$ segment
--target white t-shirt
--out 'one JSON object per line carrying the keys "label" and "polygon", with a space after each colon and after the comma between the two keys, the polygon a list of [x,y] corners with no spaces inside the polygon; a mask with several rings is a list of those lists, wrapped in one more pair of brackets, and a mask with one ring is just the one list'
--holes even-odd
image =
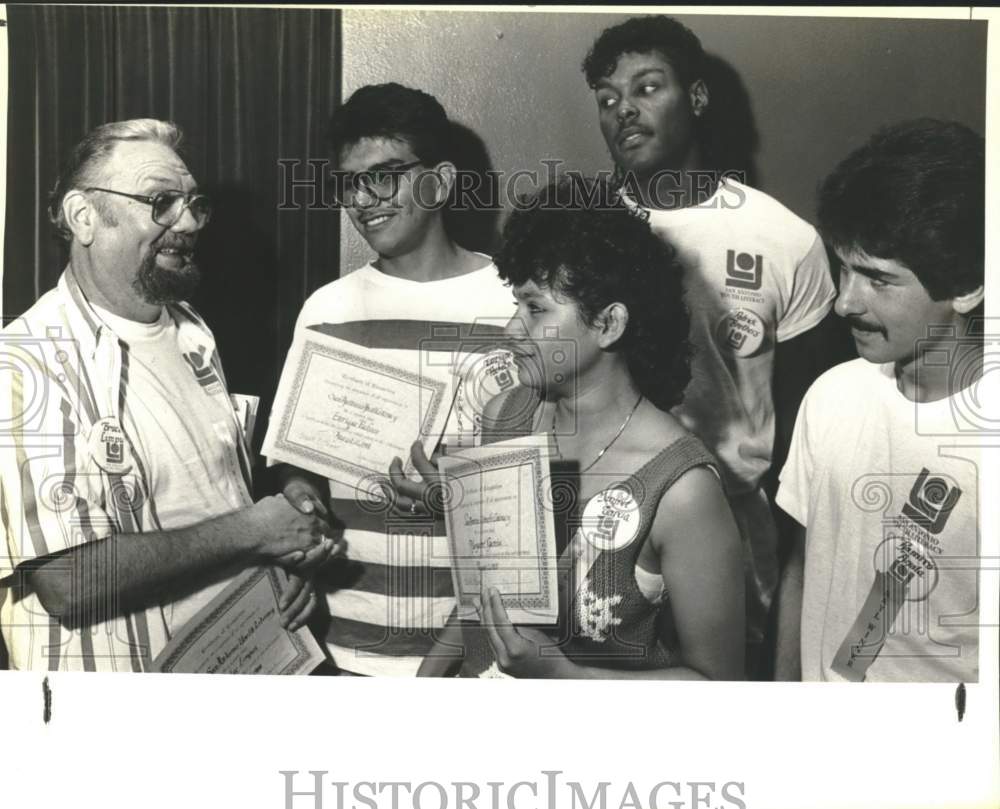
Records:
{"label": "white t-shirt", "polygon": [[[447,373],[454,383],[454,403],[445,428],[444,440],[450,448],[478,445],[483,407],[493,396],[518,384],[508,352],[495,349],[502,330],[516,309],[511,291],[498,277],[496,266],[489,262],[483,269],[440,281],[418,282],[387,275],[368,264],[317,290],[304,304],[295,329],[311,328],[361,346],[372,356],[410,367],[413,373]],[[334,512],[345,525],[350,571],[343,586],[331,587],[326,595],[331,619],[326,645],[338,666],[354,673],[385,676],[413,676],[433,643],[433,631],[443,626],[454,606],[449,553],[443,525],[394,521],[393,526],[358,506],[355,490],[330,480]]]}
{"label": "white t-shirt", "polygon": [[[201,363],[199,358],[185,359],[177,339],[177,325],[164,306],[158,321],[146,324],[122,318],[96,306],[92,308],[129,347],[128,392],[125,402],[123,425],[143,463],[160,524],[164,530],[185,527],[247,506],[252,503],[241,472],[238,454],[238,428],[229,398],[209,365]],[[162,607],[170,636],[226,585],[226,579]]]}
{"label": "white t-shirt", "polygon": [[729,179],[722,182],[714,195],[702,205],[672,210],[648,210],[649,227],[675,247],[684,269],[685,299],[691,314],[692,380],[685,392],[684,401],[675,411],[686,427],[702,439],[724,465],[728,490],[735,496],[755,489],[770,466],[774,434],[772,379],[775,343],[788,340],[817,325],[829,312],[835,293],[824,245],[814,228],[767,194]]}
{"label": "white t-shirt", "polygon": [[765,193],[726,178],[703,205],[671,210],[642,209],[626,198],[625,202],[649,222],[651,229],[675,248],[684,270],[685,300],[691,315],[692,379],[685,391],[684,401],[672,411],[688,429],[701,439],[720,461],[731,506],[746,548],[747,636],[751,644],[761,643],[778,577],[776,528],[760,481],[771,466],[775,427],[772,381],[776,343],[790,339],[817,325],[828,313],[836,294],[824,245],[813,227]]}
{"label": "white t-shirt", "polygon": [[860,359],[837,366],[820,377],[808,391],[799,413],[788,460],[781,473],[777,503],[807,529],[801,637],[803,680],[932,681],[976,681],[978,677],[978,449],[965,417],[970,399],[962,393],[936,402],[914,403],[898,391],[892,364],[876,365]]}

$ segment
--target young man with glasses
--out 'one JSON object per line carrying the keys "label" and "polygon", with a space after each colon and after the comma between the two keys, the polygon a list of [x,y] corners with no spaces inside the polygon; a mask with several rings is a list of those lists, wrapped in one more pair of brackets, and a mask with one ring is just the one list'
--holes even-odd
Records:
{"label": "young man with glasses", "polygon": [[[352,223],[376,254],[374,260],[317,290],[304,304],[296,329],[313,329],[356,344],[377,358],[379,354],[411,362],[413,373],[421,373],[424,363],[450,367],[456,382],[452,407],[441,442],[449,447],[472,446],[478,441],[482,408],[490,396],[515,384],[505,353],[493,350],[513,309],[512,297],[489,257],[463,248],[449,230],[445,215],[458,171],[451,160],[452,127],[439,101],[425,92],[391,83],[361,87],[333,116],[331,137],[338,197]],[[430,509],[421,485],[404,480],[398,461],[386,472],[395,489],[385,510],[378,513],[351,488],[284,466],[285,496],[301,504],[330,501],[331,514],[345,526],[349,557],[328,566],[318,583],[325,589],[330,615],[326,644],[340,670],[362,675],[413,676],[455,604],[443,520]],[[429,469],[419,445],[413,451],[418,468]]]}
{"label": "young man with glasses", "polygon": [[146,671],[172,635],[243,568],[278,562],[293,568],[283,600],[282,620],[291,628],[303,624],[317,602],[306,572],[333,551],[330,527],[316,515],[304,515],[279,495],[252,502],[247,448],[229,396],[211,331],[185,300],[200,278],[192,251],[212,209],[178,154],[181,132],[170,122],[140,119],[106,124],[90,132],[71,152],[51,197],[49,216],[69,246],[69,263],[58,284],[0,334],[0,519],[4,534],[0,560],[0,620],[13,669]]}

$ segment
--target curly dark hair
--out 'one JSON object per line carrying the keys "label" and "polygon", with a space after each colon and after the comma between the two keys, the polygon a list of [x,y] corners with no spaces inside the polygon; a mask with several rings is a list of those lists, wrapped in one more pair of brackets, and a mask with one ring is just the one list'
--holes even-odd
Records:
{"label": "curly dark hair", "polygon": [[984,205],[985,201],[984,138],[962,124],[925,118],[886,127],[875,134],[866,144],[844,159],[822,183],[819,192],[818,219],[824,238],[836,248],[847,251],[859,248],[872,257],[896,260],[906,265],[918,278],[933,300],[946,300],[974,290],[984,283]]}
{"label": "curly dark hair", "polygon": [[622,53],[659,53],[674,69],[684,87],[689,87],[692,82],[703,77],[705,70],[705,56],[700,40],[690,29],[671,17],[659,15],[633,18],[604,30],[599,36],[583,61],[582,68],[591,89],[595,89],[599,80],[613,74]]}
{"label": "curly dark hair", "polygon": [[605,198],[592,180],[578,180],[571,185],[566,179],[542,188],[528,201],[523,200],[504,226],[502,245],[494,259],[501,278],[516,287],[530,281],[564,295],[577,305],[583,322],[593,326],[602,310],[613,302],[623,303],[629,314],[626,330],[614,348],[624,353],[628,368],[640,392],[660,409],[667,410],[681,402],[690,377],[689,315],[683,297],[682,268],[672,247],[653,234],[648,224],[630,213],[623,205],[587,204]]}
{"label": "curly dark hair", "polygon": [[450,158],[451,124],[444,109],[434,96],[420,90],[393,83],[362,86],[332,115],[329,130],[329,142],[337,159],[344,149],[367,137],[376,137],[404,140],[424,165],[433,166]]}

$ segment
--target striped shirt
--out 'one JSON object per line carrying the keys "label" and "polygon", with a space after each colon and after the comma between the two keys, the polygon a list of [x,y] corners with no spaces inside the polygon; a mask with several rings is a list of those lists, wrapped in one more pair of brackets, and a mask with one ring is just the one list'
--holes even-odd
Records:
{"label": "striped shirt", "polygon": [[[494,264],[459,277],[424,283],[389,276],[367,265],[319,289],[305,302],[296,327],[313,329],[365,348],[371,355],[409,366],[417,374],[431,366],[447,369],[453,382],[452,407],[442,441],[453,448],[478,444],[483,406],[492,396],[517,384],[506,352],[497,349],[497,342],[514,309],[511,292],[499,279]],[[326,643],[339,668],[365,675],[413,676],[434,641],[434,631],[443,626],[455,603],[444,523],[421,518],[399,518],[355,497],[354,490],[330,481],[332,510],[347,539],[347,560],[331,565],[329,574],[320,584],[326,593],[331,618]]]}
{"label": "striped shirt", "polygon": [[[3,330],[0,358],[0,514],[4,540],[0,545],[0,575],[12,586],[0,592],[0,622],[13,669],[112,671],[145,671],[168,640],[171,625],[169,604],[122,615],[109,604],[99,620],[67,615],[78,628],[65,628],[57,616],[48,615],[28,585],[25,568],[34,560],[55,556],[48,564],[58,564],[59,552],[112,535],[164,530],[150,479],[151,459],[136,435],[129,435],[135,396],[129,346],[102,320],[80,290],[71,270],[65,271],[55,288],[43,296],[28,312]],[[225,380],[211,331],[186,303],[166,307],[177,328],[177,344],[186,355],[199,358],[191,370],[199,380],[213,378],[210,395],[229,405]],[[250,462],[241,430],[235,429],[241,490],[250,496]],[[109,557],[106,569],[113,576],[114,561]]]}

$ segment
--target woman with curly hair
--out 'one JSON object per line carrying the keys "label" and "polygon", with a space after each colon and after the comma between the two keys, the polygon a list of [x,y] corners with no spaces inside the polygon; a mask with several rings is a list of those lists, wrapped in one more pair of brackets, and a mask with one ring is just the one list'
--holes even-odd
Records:
{"label": "woman with curly hair", "polygon": [[[740,539],[712,455],[667,411],[679,402],[689,378],[688,316],[683,300],[680,267],[669,247],[651,233],[649,226],[616,205],[597,206],[599,187],[565,183],[547,188],[509,218],[496,262],[502,279],[511,284],[518,308],[507,329],[522,385],[486,406],[484,441],[550,432],[554,450],[552,499],[557,532],[567,539],[560,561],[560,626],[553,632],[511,624],[497,591],[482,594],[481,627],[463,629],[463,674],[582,678],[742,679],[744,675],[744,588]],[[420,673],[438,675],[447,671],[448,649],[456,647],[456,635],[445,637]]]}

